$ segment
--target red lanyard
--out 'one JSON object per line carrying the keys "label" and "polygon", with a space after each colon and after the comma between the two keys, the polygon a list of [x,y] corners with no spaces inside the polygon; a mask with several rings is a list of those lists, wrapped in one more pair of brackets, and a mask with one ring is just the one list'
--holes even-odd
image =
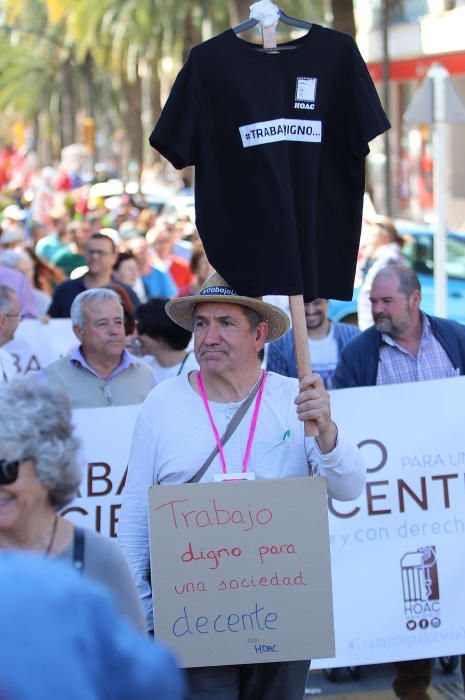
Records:
{"label": "red lanyard", "polygon": [[[247,443],[246,451],[243,462],[242,473],[246,472],[255,431],[266,378],[266,370],[262,375],[260,387],[257,396]],[[202,379],[201,370],[199,370],[197,377],[200,394],[209,417],[218,447],[219,452],[222,465],[223,473],[226,474],[227,472],[226,464],[221,440],[212,416]]]}

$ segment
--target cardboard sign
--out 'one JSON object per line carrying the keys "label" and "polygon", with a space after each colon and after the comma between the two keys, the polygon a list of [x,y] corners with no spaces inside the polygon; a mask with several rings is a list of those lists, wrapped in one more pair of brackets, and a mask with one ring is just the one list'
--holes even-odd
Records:
{"label": "cardboard sign", "polygon": [[326,488],[325,480],[318,477],[207,484],[187,484],[152,487],[149,491],[149,506],[152,576],[156,637],[171,647],[185,667],[194,667],[311,659],[334,655],[334,643]]}

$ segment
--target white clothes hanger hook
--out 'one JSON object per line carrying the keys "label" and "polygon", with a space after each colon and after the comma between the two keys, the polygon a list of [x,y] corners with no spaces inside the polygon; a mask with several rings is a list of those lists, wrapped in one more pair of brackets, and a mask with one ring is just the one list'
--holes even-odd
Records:
{"label": "white clothes hanger hook", "polygon": [[280,8],[269,0],[260,0],[250,5],[250,19],[255,19],[265,28],[270,27],[278,22],[280,18]]}

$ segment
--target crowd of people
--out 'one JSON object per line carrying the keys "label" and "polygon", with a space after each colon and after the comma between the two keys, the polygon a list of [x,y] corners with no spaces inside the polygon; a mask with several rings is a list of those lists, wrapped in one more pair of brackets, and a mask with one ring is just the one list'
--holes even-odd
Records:
{"label": "crowd of people", "polygon": [[[123,637],[153,633],[146,496],[149,485],[164,483],[182,483],[194,480],[201,466],[208,463],[199,480],[208,482],[227,465],[231,472],[249,468],[256,478],[278,478],[318,473],[327,477],[329,495],[342,501],[359,497],[365,478],[359,452],[332,419],[328,389],[429,380],[465,374],[465,328],[455,322],[428,316],[421,311],[421,288],[416,274],[406,266],[401,250],[402,242],[389,219],[376,219],[364,239],[359,267],[362,289],[360,297],[360,327],[330,321],[326,298],[305,303],[307,333],[314,374],[298,382],[293,337],[284,303],[242,297],[211,269],[193,223],[160,215],[142,202],[123,194],[117,207],[82,207],[82,201],[63,198],[48,212],[47,221],[35,221],[20,203],[5,207],[0,218],[0,550],[30,551],[74,568],[105,587],[128,625],[109,649],[117,665],[126,653],[141,691],[128,691],[125,697],[147,697],[151,682],[155,698],[181,698],[185,682],[191,699],[251,697],[302,700],[310,660],[303,662],[188,669],[183,681],[169,655],[134,644],[140,659],[130,653]],[[75,495],[81,480],[70,408],[100,408],[127,405],[141,405],[133,437],[117,543],[75,527],[59,512]],[[45,367],[34,377],[18,378],[8,347],[22,318],[52,319],[69,317],[77,343],[70,353]],[[213,435],[223,435],[235,411],[259,389],[260,415],[248,466],[241,462],[249,423],[242,420],[222,452],[209,459]],[[396,664],[395,694],[407,700],[427,700],[431,671],[431,660]],[[9,559],[0,554],[0,569],[27,570],[40,581],[42,570],[27,560]],[[15,680],[12,665],[10,678],[0,672],[0,691],[15,699]],[[55,632],[59,627],[59,600],[46,599]],[[304,420],[315,420],[320,435],[304,439]],[[290,432],[285,451],[270,450],[285,430]],[[92,610],[94,590],[79,592]],[[9,642],[0,639],[0,658]],[[289,409],[296,396],[297,411],[291,416]],[[58,566],[55,576],[67,578]]]}

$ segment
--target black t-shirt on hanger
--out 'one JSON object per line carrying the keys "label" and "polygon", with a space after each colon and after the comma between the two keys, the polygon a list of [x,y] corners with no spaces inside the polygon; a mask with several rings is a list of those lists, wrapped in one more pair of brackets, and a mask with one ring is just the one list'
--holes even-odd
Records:
{"label": "black t-shirt on hanger", "polygon": [[290,43],[295,47],[273,53],[262,52],[229,30],[193,48],[177,79],[149,142],[177,168],[196,165],[195,189],[197,226],[211,264],[239,293],[254,296],[269,294],[304,294],[306,301],[317,297],[351,299],[361,225],[365,161],[369,141],[390,127],[365,64],[351,36],[314,24],[307,35]]}

